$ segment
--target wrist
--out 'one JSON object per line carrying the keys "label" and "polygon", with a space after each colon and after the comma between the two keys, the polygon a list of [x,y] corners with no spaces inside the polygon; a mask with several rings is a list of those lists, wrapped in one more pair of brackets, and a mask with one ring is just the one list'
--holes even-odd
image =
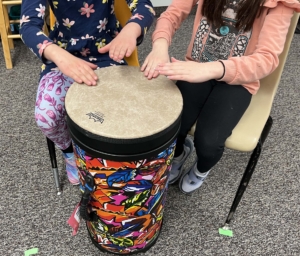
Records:
{"label": "wrist", "polygon": [[159,38],[157,39],[152,43],[152,47],[154,50],[157,49],[167,50],[168,52],[169,45],[167,39],[163,38]]}
{"label": "wrist", "polygon": [[44,50],[43,53],[43,57],[48,60],[54,62],[55,62],[55,61],[58,56],[60,51],[64,50],[60,48],[60,47],[55,44],[50,44],[52,45],[48,45]]}
{"label": "wrist", "polygon": [[221,76],[217,79],[215,80],[219,80],[223,79],[224,75],[225,77],[225,72],[226,68],[225,70],[225,64],[221,61],[217,61],[222,65],[223,69],[223,72]]}
{"label": "wrist", "polygon": [[142,32],[141,26],[138,24],[134,22],[131,22],[125,25],[123,29],[122,29],[120,33],[124,32],[128,32],[129,33],[137,39],[137,38],[141,36]]}
{"label": "wrist", "polygon": [[213,62],[208,62],[205,64],[209,65],[209,69],[211,77],[211,79],[220,80],[224,77],[225,73],[225,66],[223,62],[219,61],[215,61]]}

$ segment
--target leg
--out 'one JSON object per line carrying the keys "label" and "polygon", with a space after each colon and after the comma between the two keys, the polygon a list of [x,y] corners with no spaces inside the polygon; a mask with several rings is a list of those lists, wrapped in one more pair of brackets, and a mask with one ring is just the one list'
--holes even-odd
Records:
{"label": "leg", "polygon": [[69,180],[73,184],[78,184],[78,175],[74,155],[72,152],[71,139],[67,129],[65,118],[65,112],[64,101],[66,93],[69,87],[73,82],[73,80],[67,77],[58,71],[54,71],[47,74],[41,79],[38,91],[35,112],[36,121],[42,131],[47,138],[49,152],[56,185],[59,189],[58,175],[54,143],[62,150],[66,163],[66,168]]}
{"label": "leg", "polygon": [[35,115],[36,121],[45,136],[55,143],[61,150],[67,149],[71,143],[71,139],[67,127],[65,120],[65,106],[64,101],[66,93],[68,89],[73,82],[73,80],[67,77],[58,71],[54,71],[47,74],[41,79],[38,90],[36,103],[35,110]]}
{"label": "leg", "polygon": [[223,154],[226,139],[231,135],[232,131],[239,121],[248,107],[250,103],[252,96],[244,87],[237,85],[229,85],[223,82],[218,82],[216,81],[214,89],[207,100],[198,118],[194,138],[195,136],[195,146],[198,159],[197,169],[200,173],[204,173],[211,169],[221,158]]}
{"label": "leg", "polygon": [[205,83],[197,84],[193,84],[186,82],[182,81],[178,81],[177,85],[181,92],[183,99],[183,111],[181,121],[181,126],[177,141],[174,160],[173,159],[172,167],[169,179],[169,184],[173,184],[179,179],[181,174],[183,170],[183,165],[185,161],[193,151],[194,147],[193,141],[189,138],[186,137],[189,131],[194,124],[205,102],[213,87],[211,80]]}
{"label": "leg", "polygon": [[203,106],[208,97],[213,89],[213,85],[212,81],[208,81],[204,83],[191,83],[183,81],[178,81],[177,84],[178,87],[181,92],[183,99],[183,109],[181,121],[181,126],[177,141],[176,149],[175,153],[175,157],[179,156],[183,151],[183,145],[189,131],[196,121]]}
{"label": "leg", "polygon": [[232,131],[248,107],[252,96],[245,88],[239,85],[229,85],[223,82],[219,82],[215,81],[214,87],[203,107],[198,118],[194,138],[195,146],[198,160],[182,177],[180,181],[180,189],[185,193],[191,193],[200,187],[207,176],[208,172],[221,158],[223,154],[226,139],[230,136]]}

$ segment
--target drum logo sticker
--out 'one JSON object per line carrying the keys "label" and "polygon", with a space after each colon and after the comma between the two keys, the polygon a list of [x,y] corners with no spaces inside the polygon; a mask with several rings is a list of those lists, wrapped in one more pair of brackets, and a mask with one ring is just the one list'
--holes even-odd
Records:
{"label": "drum logo sticker", "polygon": [[104,114],[103,114],[99,112],[92,112],[85,114],[90,117],[89,118],[89,119],[93,119],[95,123],[96,122],[100,122],[102,124],[104,121]]}

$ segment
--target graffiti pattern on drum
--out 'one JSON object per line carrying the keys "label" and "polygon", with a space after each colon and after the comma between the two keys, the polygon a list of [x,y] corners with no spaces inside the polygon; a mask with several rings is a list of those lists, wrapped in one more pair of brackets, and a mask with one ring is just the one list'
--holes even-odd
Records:
{"label": "graffiti pattern on drum", "polygon": [[107,160],[99,158],[93,158],[75,144],[74,149],[81,182],[81,190],[84,191],[84,177],[88,172],[94,177],[95,189],[91,195],[89,205],[89,212],[97,216],[97,221],[87,221],[88,230],[96,243],[105,250],[116,253],[125,254],[140,250],[151,245],[159,235],[161,227],[166,196],[168,179],[171,168],[171,163],[173,158],[176,141],[174,141],[168,148],[153,158],[129,162],[119,162]]}

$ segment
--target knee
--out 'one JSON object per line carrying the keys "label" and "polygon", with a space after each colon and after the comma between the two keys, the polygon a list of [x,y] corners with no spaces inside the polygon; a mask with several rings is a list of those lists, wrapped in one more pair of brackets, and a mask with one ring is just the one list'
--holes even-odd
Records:
{"label": "knee", "polygon": [[36,103],[35,112],[35,119],[38,126],[42,129],[55,130],[59,124],[63,122],[64,116],[62,110],[62,106],[60,105],[54,106],[48,107],[50,106],[45,105],[42,108],[42,104],[38,105]]}
{"label": "knee", "polygon": [[195,142],[194,140],[196,152],[199,159],[205,159],[209,160],[210,159],[214,159],[219,156],[223,152],[224,148],[224,142],[219,140],[218,140],[217,136],[213,136],[208,134],[198,134],[198,132],[196,136],[195,134]]}

